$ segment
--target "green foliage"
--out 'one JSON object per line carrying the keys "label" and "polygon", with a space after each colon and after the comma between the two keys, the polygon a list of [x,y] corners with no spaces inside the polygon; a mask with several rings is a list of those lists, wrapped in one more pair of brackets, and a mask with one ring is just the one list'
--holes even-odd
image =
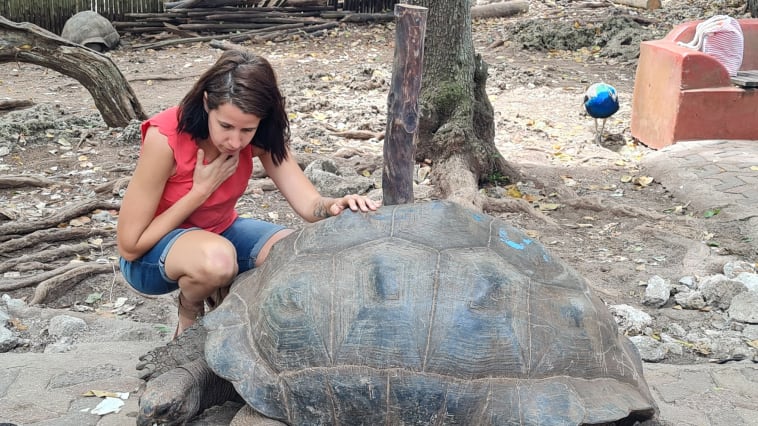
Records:
{"label": "green foliage", "polygon": [[498,186],[504,186],[510,184],[510,176],[504,175],[499,171],[494,171],[484,176],[484,183],[493,185]]}

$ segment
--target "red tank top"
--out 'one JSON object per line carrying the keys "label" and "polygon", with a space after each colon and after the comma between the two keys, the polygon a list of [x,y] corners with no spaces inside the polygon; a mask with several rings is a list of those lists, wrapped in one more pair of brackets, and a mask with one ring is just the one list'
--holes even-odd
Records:
{"label": "red tank top", "polygon": [[[182,197],[188,193],[193,184],[193,175],[197,157],[198,146],[188,133],[177,133],[178,119],[178,107],[173,107],[159,113],[142,123],[141,130],[143,142],[147,129],[151,126],[156,126],[160,132],[168,138],[168,144],[172,148],[176,165],[176,171],[167,181],[155,215],[159,215]],[[236,172],[218,187],[214,193],[179,226],[182,228],[197,227],[216,233],[220,233],[227,229],[238,216],[235,206],[239,198],[244,194],[252,173],[252,147],[249,143],[240,153],[239,165]]]}

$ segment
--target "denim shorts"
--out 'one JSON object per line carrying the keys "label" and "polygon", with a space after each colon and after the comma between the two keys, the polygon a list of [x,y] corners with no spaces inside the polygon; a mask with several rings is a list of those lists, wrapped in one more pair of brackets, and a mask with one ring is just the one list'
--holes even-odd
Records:
{"label": "denim shorts", "polygon": [[[186,232],[201,228],[181,228],[172,231],[166,235],[152,248],[137,260],[131,262],[120,257],[120,268],[125,279],[135,290],[143,294],[154,295],[166,294],[178,289],[178,282],[167,277],[165,269],[165,261],[172,246],[177,239]],[[220,235],[230,241],[236,250],[239,273],[244,272],[254,267],[256,259],[262,247],[276,232],[285,229],[283,226],[263,221],[246,218],[237,218],[230,227],[223,231]]]}

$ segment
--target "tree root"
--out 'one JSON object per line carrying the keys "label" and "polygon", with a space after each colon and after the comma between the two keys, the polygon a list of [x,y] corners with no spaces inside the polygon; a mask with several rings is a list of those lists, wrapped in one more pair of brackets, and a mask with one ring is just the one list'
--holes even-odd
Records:
{"label": "tree root", "polygon": [[43,242],[58,242],[79,239],[89,238],[98,236],[113,235],[114,231],[107,229],[85,228],[51,228],[49,229],[43,229],[29,233],[29,234],[10,239],[0,244],[0,255],[30,247]]}
{"label": "tree root", "polygon": [[666,215],[631,206],[621,205],[609,205],[599,197],[594,196],[592,197],[585,197],[565,200],[561,200],[562,203],[576,209],[587,210],[599,212],[604,211],[608,211],[618,216],[633,217],[639,217],[651,220],[660,220],[666,218]]}
{"label": "tree root", "polygon": [[0,176],[0,189],[4,189],[26,187],[45,187],[55,185],[61,185],[69,188],[71,185],[46,178],[42,176],[24,175],[6,175],[4,176]]}
{"label": "tree root", "polygon": [[[81,281],[88,277],[100,274],[107,273],[115,274],[119,269],[118,265],[111,263],[87,263],[83,264],[73,264],[75,268],[69,269],[51,278],[46,279],[38,284],[29,305],[43,304],[47,300],[52,298],[59,297],[64,293],[75,286]],[[39,274],[36,278],[40,278]]]}
{"label": "tree root", "polygon": [[554,220],[540,211],[523,199],[513,198],[509,198],[505,199],[501,198],[483,197],[486,198],[484,205],[484,210],[489,212],[506,213],[524,213],[533,218],[538,219],[548,225],[555,226],[559,226]]}
{"label": "tree root", "polygon": [[[27,254],[16,258],[10,259],[4,262],[0,263],[0,273],[13,269],[21,270],[22,269],[33,270],[41,264],[49,264],[53,261],[66,257],[83,253],[88,253],[91,247],[89,243],[84,242],[73,245],[64,245],[50,249],[39,251],[31,254]],[[23,268],[27,264],[33,264],[35,268]]]}
{"label": "tree root", "polygon": [[26,234],[44,228],[56,227],[60,224],[98,209],[107,210],[118,210],[120,207],[120,202],[97,200],[90,200],[70,206],[68,206],[64,209],[45,218],[39,220],[20,223],[16,222],[12,222],[0,224],[0,235],[7,234]]}
{"label": "tree root", "polygon": [[70,263],[59,268],[32,276],[16,280],[6,280],[0,281],[0,291],[10,291],[33,286],[50,279],[53,279],[67,272],[76,268],[82,265],[73,263]]}
{"label": "tree root", "polygon": [[124,195],[120,192],[125,190],[130,182],[131,178],[131,174],[130,176],[121,177],[102,184],[96,187],[94,191],[99,194],[106,193],[116,196],[117,195],[122,196]]}

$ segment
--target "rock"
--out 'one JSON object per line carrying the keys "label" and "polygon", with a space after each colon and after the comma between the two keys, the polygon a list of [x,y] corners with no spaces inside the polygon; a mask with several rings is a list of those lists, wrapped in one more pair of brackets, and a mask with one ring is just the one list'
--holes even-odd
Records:
{"label": "rock", "polygon": [[678,305],[685,309],[691,309],[696,310],[703,309],[706,305],[702,292],[696,290],[694,291],[683,292],[675,294],[675,300]]}
{"label": "rock", "polygon": [[7,311],[4,307],[0,306],[0,327],[2,327],[6,324],[7,324],[10,319],[10,317]]}
{"label": "rock", "polygon": [[53,343],[46,346],[43,352],[46,353],[63,353],[71,351],[74,347],[73,340],[69,337],[61,338],[59,342]]}
{"label": "rock", "polygon": [[692,276],[686,276],[679,279],[678,283],[687,287],[691,289],[695,289],[697,285],[697,283],[694,277]]}
{"label": "rock", "polygon": [[80,318],[73,317],[68,315],[59,315],[50,319],[48,330],[49,334],[56,337],[72,337],[79,333],[89,330],[85,321]]}
{"label": "rock", "polygon": [[24,310],[27,306],[23,300],[19,299],[15,299],[6,294],[2,295],[2,299],[6,306],[7,312],[11,315],[19,315],[15,312]]}
{"label": "rock", "polygon": [[11,330],[9,330],[3,326],[0,326],[0,353],[8,352],[18,346],[19,342],[18,337],[13,334]]}
{"label": "rock", "polygon": [[733,280],[740,282],[745,285],[748,291],[758,292],[758,273],[740,272]]}
{"label": "rock", "polygon": [[649,336],[633,336],[629,338],[637,348],[643,361],[650,362],[659,362],[666,358],[666,352],[661,343]]}
{"label": "rock", "polygon": [[743,337],[748,340],[750,341],[754,340],[758,340],[758,325],[748,325],[743,328],[742,333]]}
{"label": "rock", "polygon": [[733,298],[728,313],[732,320],[754,324],[758,324],[758,292],[744,292],[737,295]]}
{"label": "rock", "polygon": [[684,355],[684,349],[681,343],[675,342],[666,342],[661,344],[662,349],[664,350],[666,354],[671,354],[676,356],[680,356],[680,357]]}
{"label": "rock", "polygon": [[671,286],[669,282],[658,275],[654,275],[649,279],[642,302],[645,305],[653,307],[661,307],[666,304],[671,294]]}
{"label": "rock", "polygon": [[750,273],[754,273],[758,272],[752,264],[746,261],[739,261],[727,262],[723,267],[723,274],[727,277],[731,279],[736,278],[740,274],[744,272]]}
{"label": "rock", "polygon": [[747,287],[743,283],[728,278],[724,275],[718,274],[707,277],[699,284],[698,288],[702,293],[708,305],[720,309],[725,310],[729,309],[731,302],[735,295],[747,291]]}
{"label": "rock", "polygon": [[328,197],[341,197],[348,194],[363,194],[375,186],[373,180],[359,175],[355,173],[349,175],[342,172],[334,161],[330,159],[317,159],[312,162],[306,167],[304,172],[321,194]]}
{"label": "rock", "polygon": [[613,305],[608,307],[623,333],[624,332],[631,335],[642,334],[646,328],[652,324],[652,317],[648,314],[640,310],[625,304]]}
{"label": "rock", "polygon": [[677,323],[672,322],[665,325],[664,328],[670,335],[676,338],[681,338],[685,336],[686,335],[686,331],[682,326]]}

